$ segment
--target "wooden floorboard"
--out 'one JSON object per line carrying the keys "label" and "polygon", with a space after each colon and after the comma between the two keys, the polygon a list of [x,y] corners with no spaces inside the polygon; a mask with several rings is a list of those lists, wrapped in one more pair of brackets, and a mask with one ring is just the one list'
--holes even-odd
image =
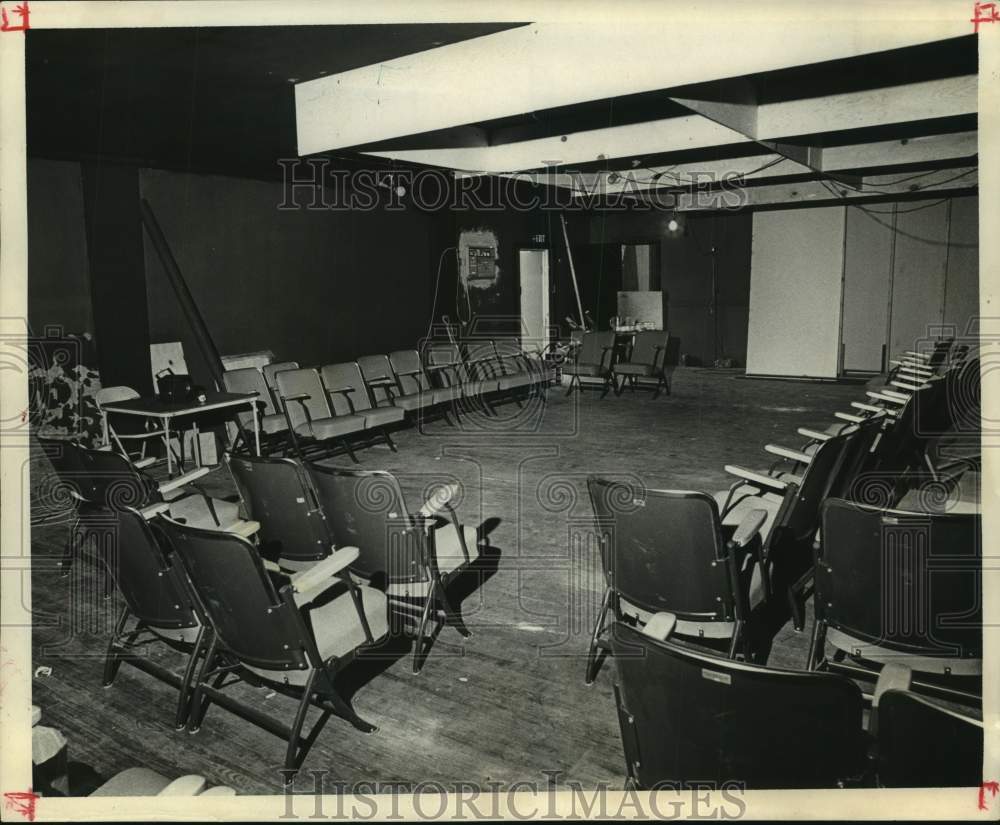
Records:
{"label": "wooden floorboard", "polygon": [[[450,628],[440,634],[420,675],[411,675],[409,655],[378,666],[360,664],[345,671],[355,709],[381,729],[369,736],[332,717],[306,759],[302,770],[329,770],[329,782],[430,782],[545,780],[545,770],[588,787],[624,782],[624,767],[612,692],[614,666],[607,662],[593,687],[583,685],[584,655],[603,586],[594,545],[586,542],[592,516],[585,483],[590,473],[635,478],[649,486],[714,491],[727,487],[724,463],[766,467],[764,443],[799,444],[796,427],[824,425],[864,391],[853,385],[736,380],[732,375],[679,369],[671,396],[654,400],[645,392],[601,399],[595,392],[567,398],[555,387],[545,408],[505,406],[498,411],[502,424],[466,416],[458,429],[439,422],[394,434],[399,453],[378,446],[360,453],[363,466],[395,472],[414,510],[433,482],[459,479],[465,492],[459,513],[467,524],[486,525],[498,565],[496,572],[469,587],[461,609],[475,636],[465,642]],[[73,758],[106,775],[143,764],[170,776],[195,772],[247,794],[280,792],[284,743],[216,706],[197,735],[172,730],[173,690],[126,665],[111,688],[101,688],[101,659],[108,634],[81,627],[103,608],[94,572],[79,566],[65,579],[38,562],[61,551],[67,526],[52,524],[33,528],[33,606],[37,617],[34,638],[34,666],[51,666],[53,674],[33,680],[33,702],[42,708],[45,723],[64,731]],[[786,626],[779,631],[769,663],[802,668],[809,639]],[[248,700],[290,720],[295,703],[268,690],[239,687]],[[208,478],[215,495],[232,495],[234,489],[222,468]],[[309,792],[311,778],[304,774],[296,789]]]}

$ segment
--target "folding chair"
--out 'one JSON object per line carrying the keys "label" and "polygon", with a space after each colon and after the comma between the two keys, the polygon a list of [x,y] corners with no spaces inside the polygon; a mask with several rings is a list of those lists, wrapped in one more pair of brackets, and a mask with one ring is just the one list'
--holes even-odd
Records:
{"label": "folding chair", "polygon": [[[173,724],[179,730],[185,726],[192,696],[195,669],[206,649],[206,632],[187,582],[171,554],[165,551],[148,520],[159,512],[167,510],[167,505],[161,503],[141,512],[134,508],[104,509],[90,513],[84,521],[105,529],[109,526],[114,528],[115,560],[110,566],[125,603],[109,642],[104,662],[103,685],[111,687],[123,661],[179,690]],[[186,665],[181,676],[153,659],[141,655],[137,650],[149,641],[162,643],[186,656]]]}
{"label": "folding chair", "polygon": [[292,458],[260,457],[249,455],[231,455],[227,453],[224,457],[248,516],[261,525],[258,534],[258,549],[265,558],[275,561],[282,569],[296,571],[310,567],[330,555],[335,550],[331,531],[309,476],[300,462]]}
{"label": "folding chair", "polygon": [[[489,401],[489,396],[496,393],[499,388],[499,380],[479,380],[474,377],[462,355],[459,344],[432,342],[425,347],[425,358],[428,371],[440,387],[458,388],[462,400],[471,404],[483,406],[488,412],[493,412]],[[454,408],[458,417],[458,404]]]}
{"label": "folding chair", "polygon": [[984,747],[984,732],[982,720],[953,709],[942,707],[908,690],[892,688],[881,695],[878,707],[877,750],[877,767],[878,783],[883,787],[958,787],[975,788],[981,785]]}
{"label": "folding chair", "polygon": [[[113,440],[121,453],[129,457],[137,467],[143,468],[153,465],[157,460],[155,456],[146,456],[147,443],[151,439],[159,439],[163,441],[166,450],[171,448],[166,439],[166,432],[161,428],[149,428],[152,422],[147,419],[144,423],[145,428],[143,432],[135,433],[118,433],[112,425],[110,419],[111,414],[103,412],[103,405],[139,398],[139,392],[127,386],[103,387],[95,393],[95,400],[99,408],[102,408],[102,416],[104,429],[103,442],[105,446],[110,446]],[[123,443],[134,441],[140,442],[139,458],[133,459]]]}
{"label": "folding chair", "polygon": [[405,397],[417,397],[418,401],[416,407],[423,414],[432,411],[442,415],[450,423],[447,413],[449,407],[461,398],[461,391],[454,387],[434,387],[420,356],[416,350],[401,350],[390,353],[388,357],[393,372],[396,378],[398,390]]}
{"label": "folding chair", "polygon": [[[358,358],[358,363],[364,381],[376,406],[393,406],[403,409],[406,414],[418,413],[423,410],[432,408],[442,403],[442,397],[435,398],[432,393],[417,391],[409,394],[402,389],[403,384],[397,377],[387,355],[369,355]],[[406,386],[412,386],[409,381]]]}
{"label": "folding chair", "polygon": [[419,673],[426,655],[425,648],[432,634],[425,633],[432,610],[465,638],[471,635],[458,611],[449,600],[447,590],[449,583],[466,570],[479,555],[477,530],[461,525],[450,501],[458,491],[454,486],[439,488],[415,515],[409,512],[396,478],[389,472],[349,470],[309,463],[307,467],[336,542],[359,547],[359,554],[351,567],[351,572],[367,581],[383,585],[394,611],[419,614],[412,672]]}
{"label": "folding chair", "polygon": [[641,631],[616,622],[610,634],[619,678],[615,693],[629,785],[641,789],[679,788],[693,782],[710,782],[714,788],[735,780],[752,789],[824,788],[856,783],[865,775],[867,738],[863,726],[863,703],[860,688],[840,675],[769,668],[726,659],[698,651],[669,640],[675,617],[662,613],[652,617]]}
{"label": "folding chair", "polygon": [[276,408],[281,408],[276,377],[279,372],[299,368],[299,363],[295,361],[284,361],[282,362],[276,362],[264,365],[261,369],[266,384],[271,393],[272,399]]}
{"label": "folding chair", "polygon": [[637,384],[644,379],[655,379],[653,398],[657,398],[662,388],[666,395],[670,395],[670,385],[667,374],[666,359],[670,336],[667,331],[641,331],[636,333],[629,361],[616,363],[612,366],[611,383],[605,386],[604,395],[613,388],[616,395],[620,396],[626,384],[634,391]]}
{"label": "folding chair", "polygon": [[607,632],[612,621],[644,624],[652,614],[667,610],[678,617],[677,634],[700,641],[725,640],[729,656],[751,658],[745,629],[750,613],[750,582],[761,552],[758,532],[767,514],[761,510],[751,511],[727,540],[724,534],[716,503],[707,493],[648,489],[591,476],[588,482],[606,585],[601,608],[591,637],[585,681],[591,685],[601,665],[601,650],[608,650]]}
{"label": "folding chair", "polygon": [[804,627],[803,600],[812,576],[812,547],[819,525],[819,507],[832,491],[840,491],[848,481],[842,472],[846,456],[865,443],[869,444],[877,435],[876,421],[867,429],[858,428],[820,443],[800,477],[781,478],[727,464],[724,470],[739,479],[724,493],[716,494],[716,501],[723,500],[720,509],[724,524],[739,523],[747,510],[762,508],[769,513],[761,533],[764,545],[763,558],[770,575],[772,591],[785,593],[796,630]]}
{"label": "folding chair", "polygon": [[357,464],[357,458],[350,444],[349,437],[365,431],[365,417],[358,414],[335,415],[318,371],[311,368],[281,370],[276,375],[280,402],[287,420],[294,448],[301,457],[308,448],[325,449],[325,444],[335,440],[343,447],[353,461]]}
{"label": "folding chair", "polygon": [[494,338],[493,345],[505,376],[525,376],[532,388],[542,388],[541,398],[545,398],[545,391],[554,379],[554,374],[550,367],[545,363],[539,350],[531,352],[524,350],[517,337]]}
{"label": "folding chair", "polygon": [[[199,730],[210,704],[215,703],[286,741],[285,780],[289,784],[330,714],[341,717],[363,732],[375,732],[375,726],[361,719],[336,690],[335,678],[345,665],[383,640],[388,632],[385,596],[373,588],[356,586],[343,572],[358,557],[356,548],[343,548],[314,566],[289,577],[267,569],[255,547],[241,536],[184,526],[161,516],[164,533],[182,562],[214,634],[198,674],[187,727],[193,733]],[[291,727],[226,692],[226,688],[237,682],[266,686],[299,702]],[[309,734],[303,736],[303,727],[310,704],[323,712]]]}
{"label": "folding chair", "polygon": [[[913,670],[938,676],[915,683],[922,689],[967,700],[977,698],[978,678],[982,672],[981,516],[974,514],[933,514],[884,509],[830,497],[822,507],[822,543],[815,550],[815,622],[808,660],[809,669],[832,669],[860,678],[874,678],[882,665],[891,662],[905,664]],[[827,642],[838,652],[833,660],[826,658]]]}
{"label": "folding chair", "polygon": [[[238,393],[256,393],[260,428],[264,443],[268,447],[288,444],[288,424],[284,413],[277,410],[272,399],[270,390],[260,369],[255,367],[248,367],[239,369],[224,371],[223,382],[227,392]],[[252,412],[242,412],[237,414],[245,428],[252,428]],[[236,437],[234,425],[228,424],[231,443],[235,442]]]}
{"label": "folding chair", "polygon": [[362,415],[365,423],[365,431],[376,430],[383,441],[393,452],[397,451],[386,427],[403,421],[405,412],[403,408],[392,405],[376,406],[365,382],[357,362],[324,365],[321,370],[321,377],[335,415]]}
{"label": "folding chair", "polygon": [[570,395],[575,385],[578,391],[583,390],[582,377],[597,378],[602,379],[602,388],[606,389],[611,381],[612,369],[614,365],[615,333],[611,331],[587,332],[583,333],[580,345],[562,367],[563,373],[571,376],[566,395]]}

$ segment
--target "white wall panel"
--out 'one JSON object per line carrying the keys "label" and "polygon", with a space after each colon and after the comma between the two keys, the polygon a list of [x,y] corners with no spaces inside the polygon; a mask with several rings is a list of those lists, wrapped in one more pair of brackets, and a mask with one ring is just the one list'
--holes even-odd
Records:
{"label": "white wall panel", "polygon": [[[887,336],[894,236],[892,229],[893,214],[870,214],[857,207],[847,207],[842,336],[844,370],[879,371],[882,367],[882,354]],[[879,206],[880,211],[889,211],[883,206]]]}
{"label": "white wall panel", "polygon": [[839,357],[841,295],[844,259],[845,207],[820,208],[758,212],[754,214],[750,297],[747,372],[752,374],[819,377],[837,377]]}

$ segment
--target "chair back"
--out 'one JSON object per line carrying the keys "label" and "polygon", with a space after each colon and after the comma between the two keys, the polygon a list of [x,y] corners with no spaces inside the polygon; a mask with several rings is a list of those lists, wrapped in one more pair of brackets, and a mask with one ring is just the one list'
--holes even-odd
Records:
{"label": "chair back", "polygon": [[282,362],[276,362],[264,365],[261,369],[262,374],[269,389],[276,392],[278,388],[276,376],[279,372],[292,369],[297,369],[299,366],[298,362],[292,361],[284,361]]}
{"label": "chair back", "polygon": [[867,469],[871,467],[875,458],[874,449],[881,438],[888,418],[883,411],[871,416],[860,423],[843,430],[841,435],[852,435],[845,445],[840,467],[836,481],[827,492],[828,496],[848,497],[860,475]]}
{"label": "chair back", "polygon": [[663,366],[669,340],[669,331],[647,331],[635,332],[634,342],[629,363],[645,365],[652,367]]}
{"label": "chair back", "polygon": [[389,353],[389,360],[403,394],[410,395],[417,394],[430,388],[419,354],[416,350],[402,350]]}
{"label": "chair back", "polygon": [[515,337],[507,336],[493,340],[494,350],[505,374],[517,374],[526,372],[523,352],[519,339]]}
{"label": "chair back", "polygon": [[47,490],[47,501],[59,505],[68,503],[66,497],[88,500],[87,489],[88,484],[83,452],[84,448],[75,441],[41,436],[36,436],[39,444],[52,466],[58,480],[58,485]]}
{"label": "chair back", "polygon": [[672,643],[654,640],[618,622],[612,627],[612,645],[621,684],[615,689],[628,772],[641,788],[651,789],[659,783],[701,781],[720,783],[737,779],[749,788],[808,788],[835,787],[839,780],[860,774],[865,756],[861,691],[851,680],[836,674],[766,668],[717,657]]}
{"label": "chair back", "polygon": [[[293,428],[297,428],[307,422],[307,417],[302,404],[307,408],[313,420],[328,418],[331,414],[324,387],[317,370],[312,368],[282,370],[276,374],[279,400],[287,410],[289,420]],[[296,401],[286,402],[282,399],[303,395],[309,396],[302,402]]]}
{"label": "chair back", "polygon": [[338,546],[353,546],[359,548],[360,555],[351,570],[368,579],[384,574],[389,582],[423,580],[421,555],[423,535],[418,527],[413,529],[398,482],[389,472],[370,470],[345,470],[308,462],[307,467]]}
{"label": "chair back", "polygon": [[612,331],[602,331],[600,332],[587,332],[583,333],[579,354],[578,362],[582,364],[603,364],[606,368],[610,363],[610,358],[606,353],[605,349],[613,347],[616,334]]}
{"label": "chair back", "polygon": [[[328,394],[329,401],[335,415],[345,415],[352,413],[352,404],[354,410],[366,410],[372,408],[372,402],[360,368],[357,362],[346,362],[336,364],[324,365],[321,370],[321,377]],[[353,391],[348,394],[350,403],[344,393],[335,390],[350,388]]]}
{"label": "chair back", "polygon": [[153,628],[162,629],[190,628],[198,626],[195,603],[183,571],[177,566],[164,537],[134,508],[124,507],[117,510],[104,509],[86,517],[84,524],[93,519],[116,526],[117,563],[112,565],[118,586],[131,613],[138,619]]}
{"label": "chair back", "polygon": [[[256,393],[258,398],[263,404],[263,414],[273,414],[277,411],[272,400],[269,388],[260,369],[255,366],[231,370],[223,372],[223,384],[227,392],[248,394]],[[241,419],[251,423],[251,413],[240,413]]]}
{"label": "chair back", "polygon": [[646,490],[634,485],[591,476],[587,482],[594,513],[604,572],[610,587],[626,601],[648,612],[670,612],[682,619],[694,621],[732,621],[743,610],[737,608],[734,584],[721,529],[717,504],[711,496],[698,492]]}
{"label": "chair back", "polygon": [[119,453],[109,450],[82,449],[79,454],[83,465],[83,496],[89,502],[116,510],[125,507],[141,508],[161,499],[156,482],[151,478],[137,471],[130,461]]}
{"label": "chair back", "polygon": [[902,690],[889,690],[881,695],[878,711],[878,781],[882,787],[976,787],[981,783],[984,746],[984,733],[982,723],[953,710],[938,706],[924,697]]}
{"label": "chair back", "polygon": [[853,428],[820,444],[802,474],[801,483],[787,494],[785,503],[771,531],[772,540],[779,535],[794,542],[810,541],[818,528],[820,507],[832,490],[837,489],[841,479],[841,471],[846,453],[852,443],[856,443],[860,432],[857,428]]}
{"label": "chair back", "polygon": [[425,352],[428,365],[445,368],[436,372],[442,375],[446,386],[456,386],[463,383],[463,361],[460,349],[457,344],[437,342],[433,342],[427,345]]}
{"label": "chair back", "polygon": [[476,380],[486,380],[503,374],[496,351],[491,340],[475,339],[467,342],[466,347],[467,362]]}
{"label": "chair back", "polygon": [[822,545],[816,552],[815,577],[816,611],[826,624],[864,642],[913,655],[974,659],[982,657],[981,516],[977,514],[921,513],[882,509],[831,497],[822,508]]}
{"label": "chair back", "polygon": [[323,559],[332,552],[332,538],[324,513],[320,507],[308,476],[302,466],[295,459],[234,455],[227,453],[225,459],[246,511],[247,517],[259,523],[258,541],[261,553],[268,558],[290,562],[308,562]]}
{"label": "chair back", "polygon": [[181,524],[159,515],[157,520],[173,549],[181,560],[206,615],[219,641],[242,663],[262,669],[275,670],[305,669],[309,663],[307,654],[312,638],[293,603],[279,597],[255,547],[243,537],[231,533],[201,529]]}
{"label": "chair back", "polygon": [[387,378],[393,382],[392,392],[398,391],[397,380],[387,355],[378,354],[359,357],[357,361],[364,380],[369,386],[372,396],[376,403],[389,400],[389,394],[385,388],[377,386],[371,386],[372,382],[383,381]]}

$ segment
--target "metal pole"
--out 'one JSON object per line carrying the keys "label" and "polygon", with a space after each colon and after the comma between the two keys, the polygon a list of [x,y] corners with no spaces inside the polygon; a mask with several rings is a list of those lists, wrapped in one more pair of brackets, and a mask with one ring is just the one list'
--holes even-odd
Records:
{"label": "metal pole", "polygon": [[[223,391],[223,363],[205,322],[195,303],[184,278],[148,201],[143,198],[140,202],[140,211],[142,222],[175,292],[183,312],[192,328],[197,342],[210,371],[217,391]],[[235,420],[244,444],[250,444],[245,428],[237,414]]]}
{"label": "metal pole", "polygon": [[567,251],[568,260],[577,304],[581,328],[586,329],[586,320],[585,320],[576,277],[574,263],[568,237],[567,227],[564,215],[560,215],[563,236]]}

